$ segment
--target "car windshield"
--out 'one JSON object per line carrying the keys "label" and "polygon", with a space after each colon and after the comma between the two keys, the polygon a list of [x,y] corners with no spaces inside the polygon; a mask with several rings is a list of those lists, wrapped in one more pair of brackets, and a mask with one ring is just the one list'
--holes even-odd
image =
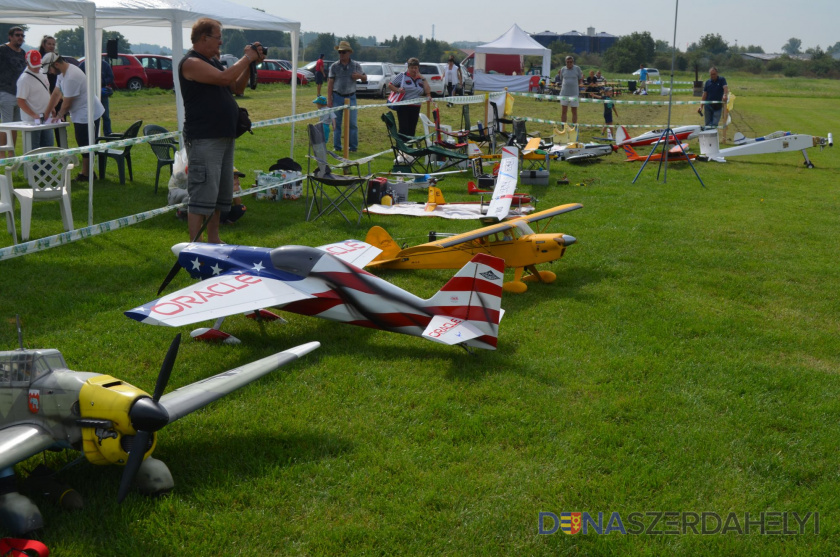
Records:
{"label": "car windshield", "polygon": [[368,75],[383,75],[383,68],[381,64],[362,64],[362,68],[364,73]]}
{"label": "car windshield", "polygon": [[424,75],[440,75],[440,67],[436,65],[432,64],[420,64],[420,73]]}

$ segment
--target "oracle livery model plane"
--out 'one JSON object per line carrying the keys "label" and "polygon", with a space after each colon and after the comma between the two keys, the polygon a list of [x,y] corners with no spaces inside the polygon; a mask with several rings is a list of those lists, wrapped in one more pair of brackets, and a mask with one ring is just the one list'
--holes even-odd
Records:
{"label": "oracle livery model plane", "polygon": [[[127,316],[143,323],[176,326],[217,319],[215,326],[192,331],[193,338],[231,342],[232,336],[219,330],[225,316],[245,312],[267,320],[280,319],[277,315],[264,309],[272,306],[286,311],[364,327],[417,336],[446,344],[495,350],[501,315],[501,297],[505,262],[485,254],[474,256],[434,297],[424,300],[363,270],[364,266],[382,251],[363,242],[348,240],[318,248],[292,245],[274,248],[196,243],[180,243],[171,248],[178,258],[174,271],[182,267],[201,282],[125,312]],[[175,274],[170,273],[161,290]]]}
{"label": "oracle livery model plane", "polygon": [[[145,493],[167,492],[175,485],[166,465],[150,456],[156,447],[157,430],[298,358],[317,348],[319,343],[313,342],[290,349],[163,394],[173,368],[180,340],[179,334],[172,343],[162,365],[152,397],[134,386],[108,375],[70,370],[60,352],[54,349],[22,349],[0,352],[0,494],[0,522],[5,529],[19,535],[44,526],[42,516],[32,500],[16,491],[14,465],[46,450],[74,449],[81,452],[89,462],[100,465],[115,464],[125,466],[118,493],[118,501],[122,501],[136,480],[138,488]],[[56,499],[60,501],[70,490],[61,489]]]}
{"label": "oracle livery model plane", "polygon": [[[542,232],[555,216],[582,208],[581,204],[567,204],[488,226],[469,232],[452,236],[413,247],[402,249],[385,230],[377,226],[371,228],[366,237],[367,242],[382,249],[382,253],[366,266],[400,269],[443,269],[456,268],[479,254],[487,254],[503,259],[505,266],[514,269],[514,280],[503,284],[504,291],[516,293],[524,292],[528,289],[524,281],[552,282],[557,278],[554,273],[546,270],[538,271],[535,265],[560,259],[568,246],[576,242],[575,238],[566,234]],[[544,220],[538,233],[528,225]],[[523,274],[526,269],[531,273],[523,278]]]}

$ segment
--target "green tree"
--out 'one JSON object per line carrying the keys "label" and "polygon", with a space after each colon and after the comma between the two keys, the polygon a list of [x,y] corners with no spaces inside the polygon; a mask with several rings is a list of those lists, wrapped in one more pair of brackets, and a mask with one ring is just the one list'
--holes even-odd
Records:
{"label": "green tree", "polygon": [[728,43],[718,34],[709,34],[702,36],[699,42],[699,48],[713,55],[725,54],[729,49]]}
{"label": "green tree", "polygon": [[222,29],[222,46],[221,51],[225,54],[230,54],[239,57],[243,55],[245,45],[248,44],[245,36],[242,30],[236,29]]}
{"label": "green tree", "polygon": [[337,57],[334,47],[338,44],[335,35],[331,33],[321,33],[306,47],[305,58],[308,60],[317,60],[317,59],[321,53],[325,54],[325,59],[335,60]]}
{"label": "green tree", "polygon": [[421,59],[425,61],[436,62],[444,61],[444,53],[446,49],[443,43],[433,39],[429,39],[423,43]]}
{"label": "green tree", "polygon": [[[81,57],[85,55],[84,46],[84,31],[82,27],[78,27],[73,29],[59,31],[55,34],[56,40],[56,49],[59,54],[76,57]],[[106,52],[106,47],[108,39],[117,39],[118,43],[118,52],[123,53],[132,53],[131,45],[121,33],[114,31],[103,31],[102,53]]]}
{"label": "green tree", "polygon": [[830,55],[834,55],[840,53],[840,42],[836,42],[833,46],[829,47],[826,49],[826,53]]}
{"label": "green tree", "polygon": [[797,38],[790,38],[786,44],[781,47],[783,52],[789,55],[793,55],[800,54],[801,50],[800,51],[802,41]]}
{"label": "green tree", "polygon": [[103,31],[103,38],[102,51],[106,53],[107,47],[106,47],[108,40],[116,39],[118,43],[118,52],[129,54],[133,52],[131,45],[125,37],[120,32],[114,31]]}
{"label": "green tree", "polygon": [[649,32],[635,33],[620,37],[613,46],[604,53],[603,62],[606,69],[611,72],[630,73],[636,69],[643,63],[649,64],[653,61],[655,53],[655,43]]}
{"label": "green tree", "polygon": [[400,43],[397,48],[397,53],[396,62],[403,62],[412,57],[420,57],[422,54],[422,44],[417,38],[409,36],[400,38]]}

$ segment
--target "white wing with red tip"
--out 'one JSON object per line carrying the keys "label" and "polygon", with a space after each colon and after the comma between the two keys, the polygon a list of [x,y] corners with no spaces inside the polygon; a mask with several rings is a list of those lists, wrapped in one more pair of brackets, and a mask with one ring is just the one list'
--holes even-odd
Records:
{"label": "white wing with red tip", "polygon": [[134,309],[124,312],[127,316],[143,323],[172,326],[179,326],[288,303],[314,297],[291,286],[287,283],[268,277],[263,277],[243,273],[224,275],[210,278]]}
{"label": "white wing with red tip", "polygon": [[518,180],[518,164],[519,160],[518,149],[514,147],[507,146],[503,148],[497,181],[487,213],[487,217],[495,217],[500,221],[507,217]]}
{"label": "white wing with red tip", "polygon": [[320,246],[317,248],[361,269],[376,258],[383,250],[361,241],[351,239],[336,243]]}

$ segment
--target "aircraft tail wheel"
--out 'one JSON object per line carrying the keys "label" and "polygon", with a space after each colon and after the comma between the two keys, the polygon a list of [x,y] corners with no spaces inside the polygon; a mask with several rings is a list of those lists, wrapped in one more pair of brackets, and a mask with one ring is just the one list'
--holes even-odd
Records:
{"label": "aircraft tail wheel", "polygon": [[813,163],[807,162],[809,163],[806,163],[807,168],[812,169],[815,167]]}

